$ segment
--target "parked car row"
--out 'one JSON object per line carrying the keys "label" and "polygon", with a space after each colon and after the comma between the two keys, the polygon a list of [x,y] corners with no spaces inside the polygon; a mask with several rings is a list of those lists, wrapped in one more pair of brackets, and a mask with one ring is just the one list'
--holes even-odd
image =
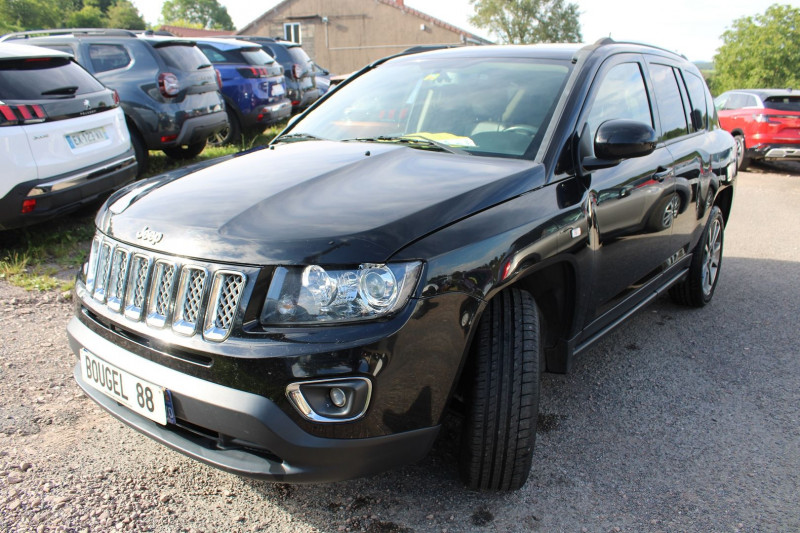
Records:
{"label": "parked car row", "polygon": [[715,106],[718,111],[721,126],[735,136],[739,169],[744,171],[751,161],[766,160],[800,160],[800,92],[789,89],[750,89],[728,91],[715,98]]}
{"label": "parked car row", "polygon": [[209,140],[214,145],[236,143],[243,133],[257,133],[315,102],[323,92],[327,71],[315,65],[298,44],[264,37],[190,40],[166,34],[109,29],[63,29],[11,33],[0,38],[0,141],[11,162],[0,174],[0,230],[27,225],[63,213],[115,189],[147,171],[150,150],[160,150],[173,159],[190,159],[202,152]]}

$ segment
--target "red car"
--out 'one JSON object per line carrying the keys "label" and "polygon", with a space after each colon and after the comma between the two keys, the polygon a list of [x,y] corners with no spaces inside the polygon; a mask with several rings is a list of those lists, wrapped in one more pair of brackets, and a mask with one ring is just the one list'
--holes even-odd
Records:
{"label": "red car", "polygon": [[753,89],[727,91],[714,100],[722,128],[730,132],[736,138],[739,169],[743,171],[752,160],[800,160],[800,92],[789,89]]}

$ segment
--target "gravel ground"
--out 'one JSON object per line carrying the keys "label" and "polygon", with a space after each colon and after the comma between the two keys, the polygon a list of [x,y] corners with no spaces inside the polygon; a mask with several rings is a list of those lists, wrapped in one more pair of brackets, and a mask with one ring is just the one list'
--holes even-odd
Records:
{"label": "gravel ground", "polygon": [[422,463],[369,478],[324,485],[269,484],[241,478],[201,465],[163,447],[120,424],[83,396],[71,377],[75,359],[67,346],[64,327],[73,309],[57,293],[27,293],[0,281],[0,468],[0,531],[156,531],[160,532],[331,531],[401,532],[520,531],[656,532],[689,531],[800,531],[800,338],[797,315],[800,310],[800,166],[764,168],[741,174],[732,219],[728,227],[722,277],[713,304],[702,310],[687,310],[662,299],[639,313],[580,359],[570,375],[545,375],[537,447],[532,475],[523,489],[511,494],[473,493],[464,489],[457,480],[451,431]]}

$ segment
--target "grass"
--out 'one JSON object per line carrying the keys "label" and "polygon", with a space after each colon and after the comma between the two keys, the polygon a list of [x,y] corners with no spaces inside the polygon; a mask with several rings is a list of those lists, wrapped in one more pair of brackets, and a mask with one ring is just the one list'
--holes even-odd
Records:
{"label": "grass", "polygon": [[[0,279],[28,290],[48,291],[55,290],[66,292],[72,289],[75,275],[87,257],[94,232],[94,216],[102,202],[98,201],[75,212],[50,221],[24,228],[0,232]],[[282,130],[286,123],[280,123],[257,136],[244,138],[239,144],[222,147],[207,147],[197,158],[186,161],[178,161],[167,158],[162,152],[151,151],[149,168],[145,178],[198,161],[219,157],[266,144]]]}

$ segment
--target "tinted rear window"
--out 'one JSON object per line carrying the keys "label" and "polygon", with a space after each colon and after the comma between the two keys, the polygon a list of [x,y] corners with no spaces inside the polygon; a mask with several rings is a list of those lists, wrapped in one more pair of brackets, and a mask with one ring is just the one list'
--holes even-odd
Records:
{"label": "tinted rear window", "polygon": [[0,100],[38,100],[52,98],[62,98],[71,96],[97,92],[103,90],[104,86],[81,67],[67,58],[38,58],[36,59],[25,59],[0,62]]}
{"label": "tinted rear window", "polygon": [[765,99],[765,107],[778,110],[787,111],[796,111],[800,112],[800,96],[773,96]]}
{"label": "tinted rear window", "polygon": [[167,66],[173,69],[187,71],[193,71],[205,67],[210,67],[209,60],[196,46],[176,43],[174,44],[156,46],[156,51],[165,62]]}
{"label": "tinted rear window", "polygon": [[300,46],[296,46],[294,47],[288,47],[288,51],[294,62],[305,66],[310,60],[309,56],[305,52]]}
{"label": "tinted rear window", "polygon": [[251,65],[260,66],[272,65],[276,61],[261,48],[254,49],[242,50],[241,54],[246,62]]}

